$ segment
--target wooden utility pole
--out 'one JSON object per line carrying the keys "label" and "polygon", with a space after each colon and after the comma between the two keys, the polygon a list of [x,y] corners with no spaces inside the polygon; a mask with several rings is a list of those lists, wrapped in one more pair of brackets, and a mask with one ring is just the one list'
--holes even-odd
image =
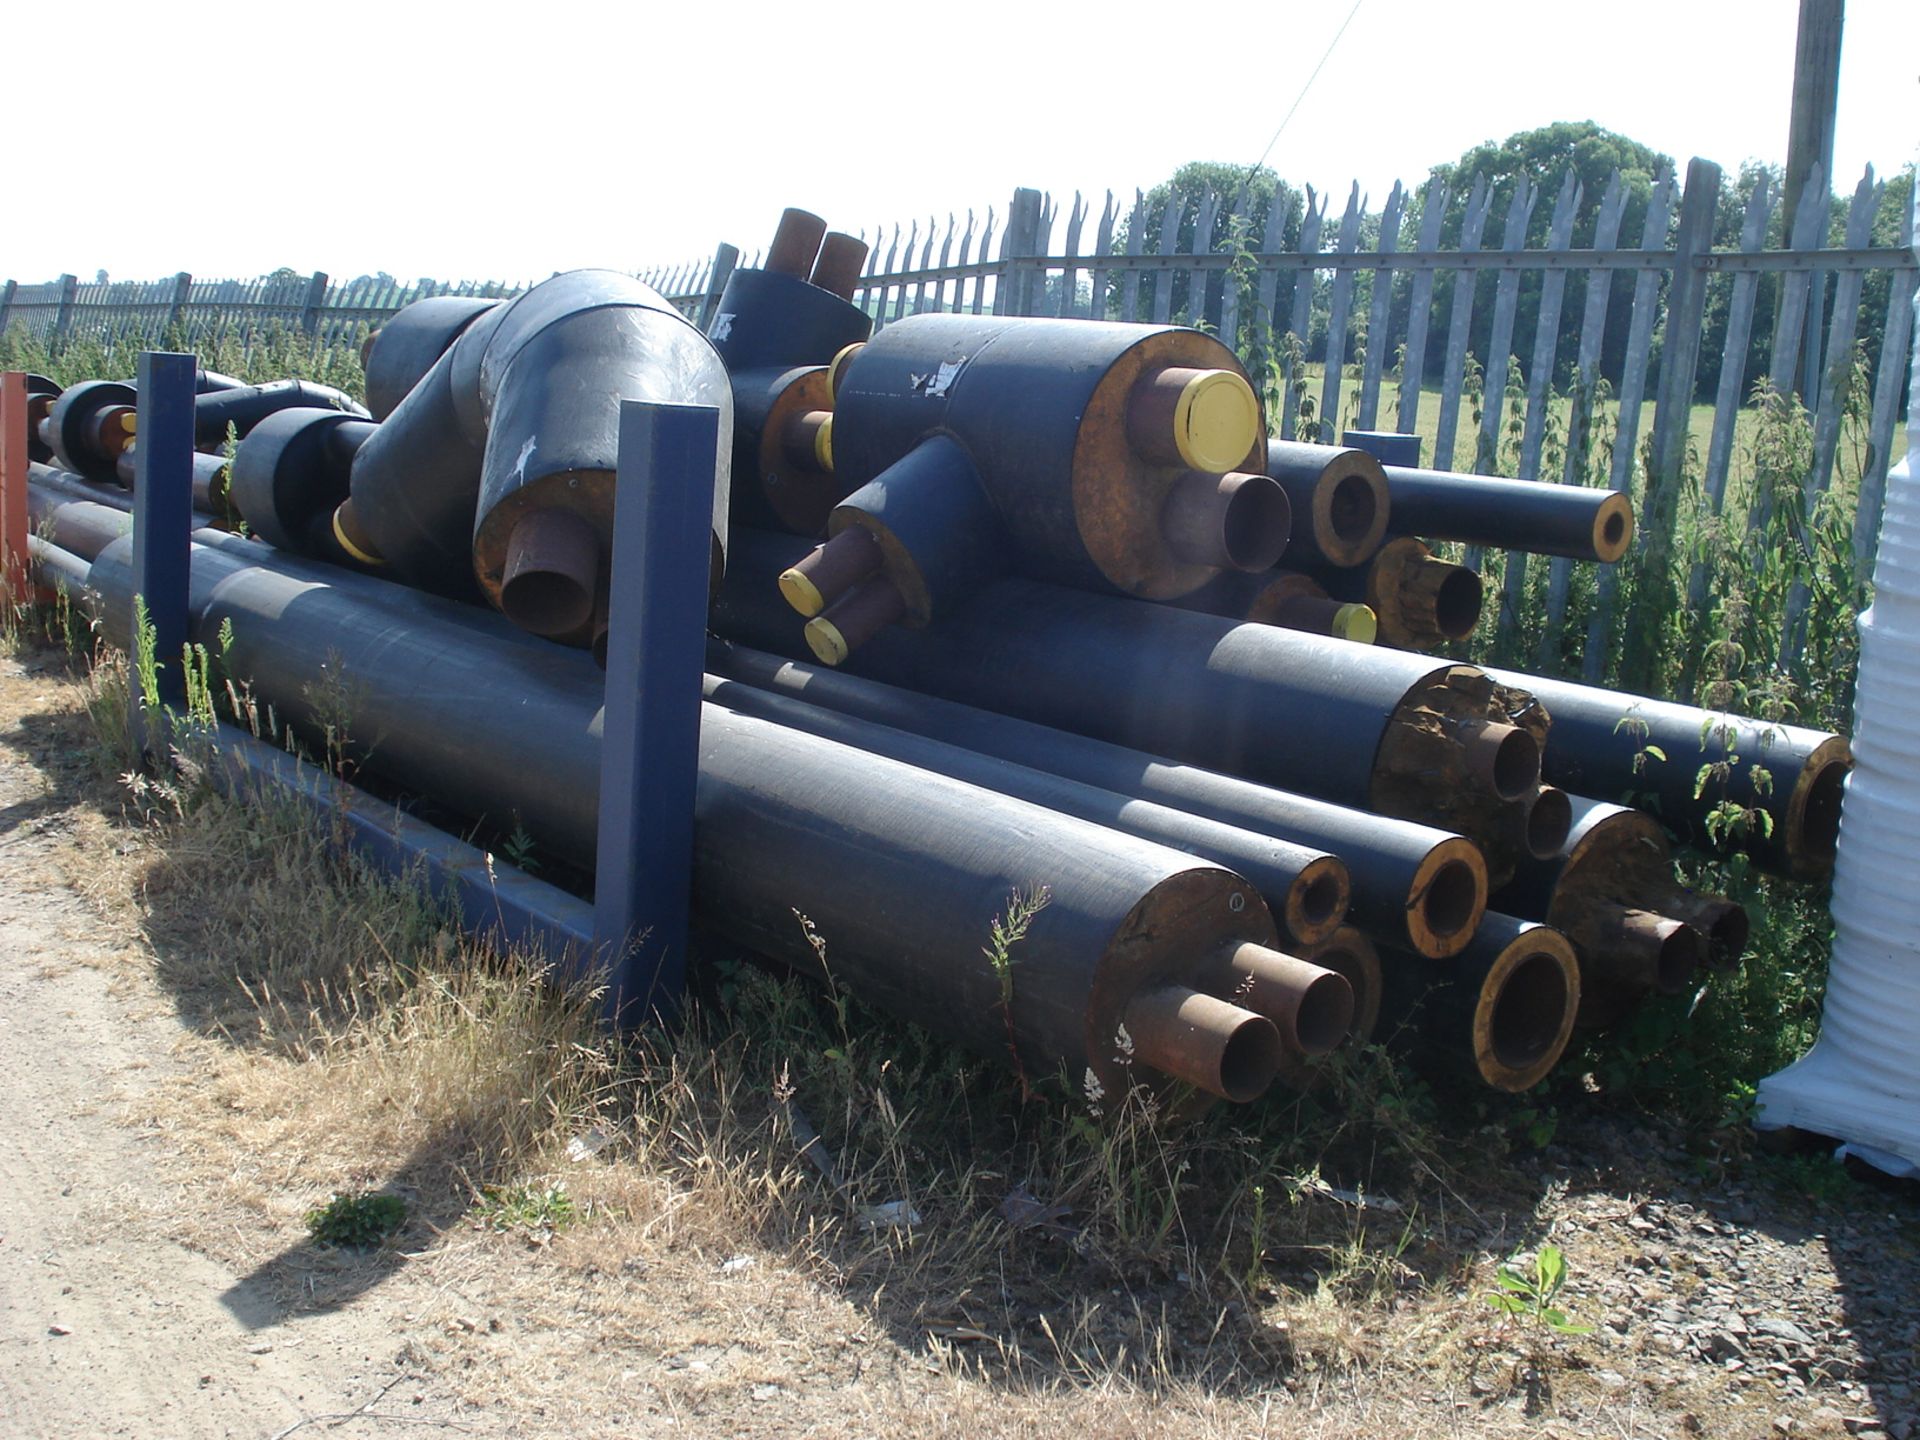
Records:
{"label": "wooden utility pole", "polygon": [[[1818,163],[1825,187],[1833,184],[1832,157],[1845,0],[1800,0],[1799,21],[1782,211],[1790,227],[1811,168]],[[1809,290],[1807,322],[1803,330],[1805,386],[1811,392],[1821,371],[1821,348],[1823,340],[1824,277],[1817,275]]]}

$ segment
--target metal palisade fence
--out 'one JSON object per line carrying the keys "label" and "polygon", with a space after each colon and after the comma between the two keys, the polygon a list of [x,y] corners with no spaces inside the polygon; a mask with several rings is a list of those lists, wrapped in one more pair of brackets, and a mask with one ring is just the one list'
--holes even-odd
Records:
{"label": "metal palisade fence", "polygon": [[[1332,440],[1348,428],[1419,432],[1430,465],[1632,491],[1641,512],[1642,550],[1681,572],[1680,614],[1703,614],[1712,582],[1705,562],[1673,551],[1689,526],[1758,535],[1779,518],[1780,484],[1758,460],[1765,417],[1790,412],[1808,442],[1792,466],[1804,513],[1845,503],[1856,578],[1869,573],[1907,388],[1916,264],[1911,183],[1896,215],[1870,169],[1843,203],[1814,171],[1791,218],[1765,172],[1730,186],[1717,165],[1694,159],[1684,173],[1614,174],[1590,189],[1572,174],[1394,187],[1376,212],[1355,185],[1337,210],[1331,197],[1283,185],[1245,194],[1136,192],[1129,207],[1108,193],[1097,217],[1079,194],[1065,207],[1035,189],[1016,190],[1006,211],[876,228],[856,300],[881,326],[929,310],[1203,324],[1236,347],[1264,389],[1278,434]],[[151,284],[5,284],[0,320],[38,338],[190,343],[277,326],[328,341],[351,339],[410,301],[432,294],[515,295],[519,284],[356,281],[284,273],[255,282],[204,282],[185,275]],[[1536,575],[1514,554],[1499,578],[1498,650],[1598,677],[1619,643],[1615,569],[1592,576],[1558,560]],[[703,323],[732,269],[759,260],[723,243],[712,257],[642,271],[640,276]],[[1780,659],[1798,658],[1810,600],[1797,580],[1778,637]]]}

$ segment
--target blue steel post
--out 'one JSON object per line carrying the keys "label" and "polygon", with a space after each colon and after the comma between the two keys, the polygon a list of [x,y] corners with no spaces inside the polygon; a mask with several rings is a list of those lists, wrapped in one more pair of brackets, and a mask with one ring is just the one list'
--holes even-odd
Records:
{"label": "blue steel post", "polygon": [[1421,441],[1418,435],[1398,432],[1349,430],[1342,434],[1342,444],[1348,447],[1363,450],[1374,456],[1381,464],[1407,468],[1420,468]]}
{"label": "blue steel post", "polygon": [[713,497],[719,418],[717,408],[625,401],[621,412],[612,564],[595,885],[595,940],[608,973],[607,1015],[618,1025],[673,1017],[678,1009],[685,977]]}
{"label": "blue steel post", "polygon": [[[168,711],[184,711],[186,701],[183,653],[189,638],[188,601],[197,358],[192,354],[142,351],[137,362],[138,426],[135,448],[133,589],[137,608],[143,601],[152,635],[160,704]],[[164,719],[158,736],[145,733],[141,717],[142,705],[129,706],[139,745],[151,752],[157,739],[164,745]],[[140,644],[137,614],[133,635]],[[136,696],[141,682],[134,676]]]}

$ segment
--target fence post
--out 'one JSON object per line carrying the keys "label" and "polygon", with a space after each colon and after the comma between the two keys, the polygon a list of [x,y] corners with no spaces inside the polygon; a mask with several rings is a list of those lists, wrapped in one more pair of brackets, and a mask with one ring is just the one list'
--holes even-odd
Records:
{"label": "fence post", "polygon": [[27,497],[29,468],[27,398],[25,373],[9,370],[0,375],[0,594],[7,603],[23,607],[30,598],[28,539],[30,531]]}
{"label": "fence post", "polygon": [[616,489],[595,878],[595,940],[600,962],[609,967],[605,1015],[617,1025],[675,1016],[683,990],[688,936],[711,527],[720,412],[712,407],[659,404],[628,400],[621,404]]}
{"label": "fence post", "polygon": [[10,312],[19,286],[15,280],[10,279],[5,282],[4,292],[0,292],[0,334],[4,334],[10,322]]}
{"label": "fence post", "polygon": [[739,248],[722,241],[716,250],[706,289],[696,320],[699,329],[704,333],[708,331],[727,283],[739,260]]}
{"label": "fence post", "polygon": [[994,305],[995,315],[1026,315],[1032,313],[1030,258],[1038,253],[1038,233],[1042,207],[1041,191],[1023,187],[1016,189],[1011,202],[1003,246],[1004,266]]}
{"label": "fence post", "polygon": [[163,334],[170,332],[183,325],[185,310],[191,297],[192,275],[188,272],[178,272],[175,277]]}
{"label": "fence post", "polygon": [[[137,743],[151,759],[164,760],[167,743],[167,713],[186,709],[184,654],[190,636],[188,620],[192,514],[192,475],[197,359],[193,354],[145,351],[138,358],[139,439],[136,445],[133,520],[134,674],[129,712]],[[158,713],[145,713],[142,670],[151,663],[157,678]],[[146,626],[139,623],[144,607]]]}
{"label": "fence post", "polygon": [[72,322],[74,309],[77,298],[77,277],[72,274],[63,274],[60,278],[60,292],[53,333],[56,338],[64,338],[68,335]]}
{"label": "fence post", "polygon": [[1697,157],[1690,161],[1681,207],[1668,300],[1661,373],[1644,499],[1640,508],[1635,612],[1626,628],[1620,681],[1624,689],[1645,691],[1652,683],[1678,593],[1672,569],[1672,542],[1687,457],[1693,395],[1699,358],[1708,274],[1704,261],[1709,251],[1722,174],[1719,166]]}
{"label": "fence post", "polygon": [[325,272],[316,271],[309,279],[301,310],[300,325],[303,332],[309,335],[317,334],[320,314],[324,304],[329,278]]}

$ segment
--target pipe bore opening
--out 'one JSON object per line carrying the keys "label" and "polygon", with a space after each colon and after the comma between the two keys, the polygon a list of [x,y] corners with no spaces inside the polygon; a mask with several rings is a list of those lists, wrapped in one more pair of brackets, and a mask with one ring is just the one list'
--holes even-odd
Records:
{"label": "pipe bore opening", "polygon": [[1495,1059],[1502,1067],[1514,1071],[1525,1071],[1547,1057],[1559,1040],[1570,999],[1566,975],[1554,956],[1536,952],[1521,959],[1501,983],[1493,1004],[1489,1027],[1489,1041]]}
{"label": "pipe bore opening", "polygon": [[1333,865],[1318,863],[1306,874],[1304,886],[1298,891],[1299,909],[1303,922],[1314,928],[1329,926],[1340,918],[1343,887],[1340,883],[1337,870]]}
{"label": "pipe bore opening", "polygon": [[[1314,1056],[1329,1053],[1346,1039],[1353,1021],[1355,998],[1353,987],[1342,973],[1329,973],[1312,980],[1302,997],[1295,1016],[1295,1039],[1303,1055]],[[1345,957],[1349,964],[1358,964],[1350,957]],[[1315,961],[1331,971],[1334,967]]]}
{"label": "pipe bore opening", "polygon": [[1530,733],[1517,727],[1501,727],[1506,733],[1500,734],[1484,761],[1485,771],[1497,795],[1508,800],[1524,797],[1539,780],[1540,754],[1538,745]]}
{"label": "pipe bore opening", "polygon": [[600,564],[598,535],[586,519],[570,511],[550,507],[530,510],[516,524],[508,541],[501,594],[501,610],[517,627],[542,636],[558,636],[578,631],[590,623]]}
{"label": "pipe bore opening", "polygon": [[1572,805],[1565,792],[1553,787],[1541,787],[1530,804],[1526,820],[1526,843],[1530,854],[1537,859],[1550,859],[1557,855],[1566,842],[1572,823]]}
{"label": "pipe bore opening", "polygon": [[1616,560],[1625,553],[1633,533],[1633,520],[1631,506],[1623,497],[1616,497],[1606,503],[1596,522],[1594,548],[1599,559],[1608,562]]}
{"label": "pipe bore opening", "polygon": [[1220,1053],[1219,1066],[1220,1093],[1231,1102],[1246,1103],[1257,1098],[1269,1087],[1283,1059],[1279,1033],[1274,1025],[1263,1017],[1249,1015],[1247,1021],[1237,1026]]}
{"label": "pipe bore opening", "polygon": [[1248,475],[1238,479],[1228,499],[1222,522],[1221,538],[1224,554],[1234,568],[1248,572],[1259,572],[1273,568],[1287,547],[1292,527],[1291,505],[1282,487],[1268,477]]}
{"label": "pipe bore opening", "polygon": [[1426,926],[1435,936],[1443,940],[1459,935],[1474,924],[1479,892],[1476,874],[1472,867],[1463,860],[1448,860],[1437,870],[1420,902],[1419,909]]}
{"label": "pipe bore opening", "polygon": [[1453,568],[1440,585],[1435,595],[1435,626],[1448,639],[1463,639],[1472,633],[1480,617],[1483,599],[1483,584],[1478,574],[1464,566]]}
{"label": "pipe bore opening", "polygon": [[1799,847],[1809,858],[1830,862],[1836,853],[1844,785],[1849,767],[1842,763],[1832,763],[1820,768],[1809,785],[1799,828]]}
{"label": "pipe bore opening", "polygon": [[1373,485],[1363,475],[1346,475],[1335,482],[1327,509],[1327,522],[1333,536],[1344,546],[1357,546],[1367,539],[1375,523],[1378,510],[1378,504]]}

